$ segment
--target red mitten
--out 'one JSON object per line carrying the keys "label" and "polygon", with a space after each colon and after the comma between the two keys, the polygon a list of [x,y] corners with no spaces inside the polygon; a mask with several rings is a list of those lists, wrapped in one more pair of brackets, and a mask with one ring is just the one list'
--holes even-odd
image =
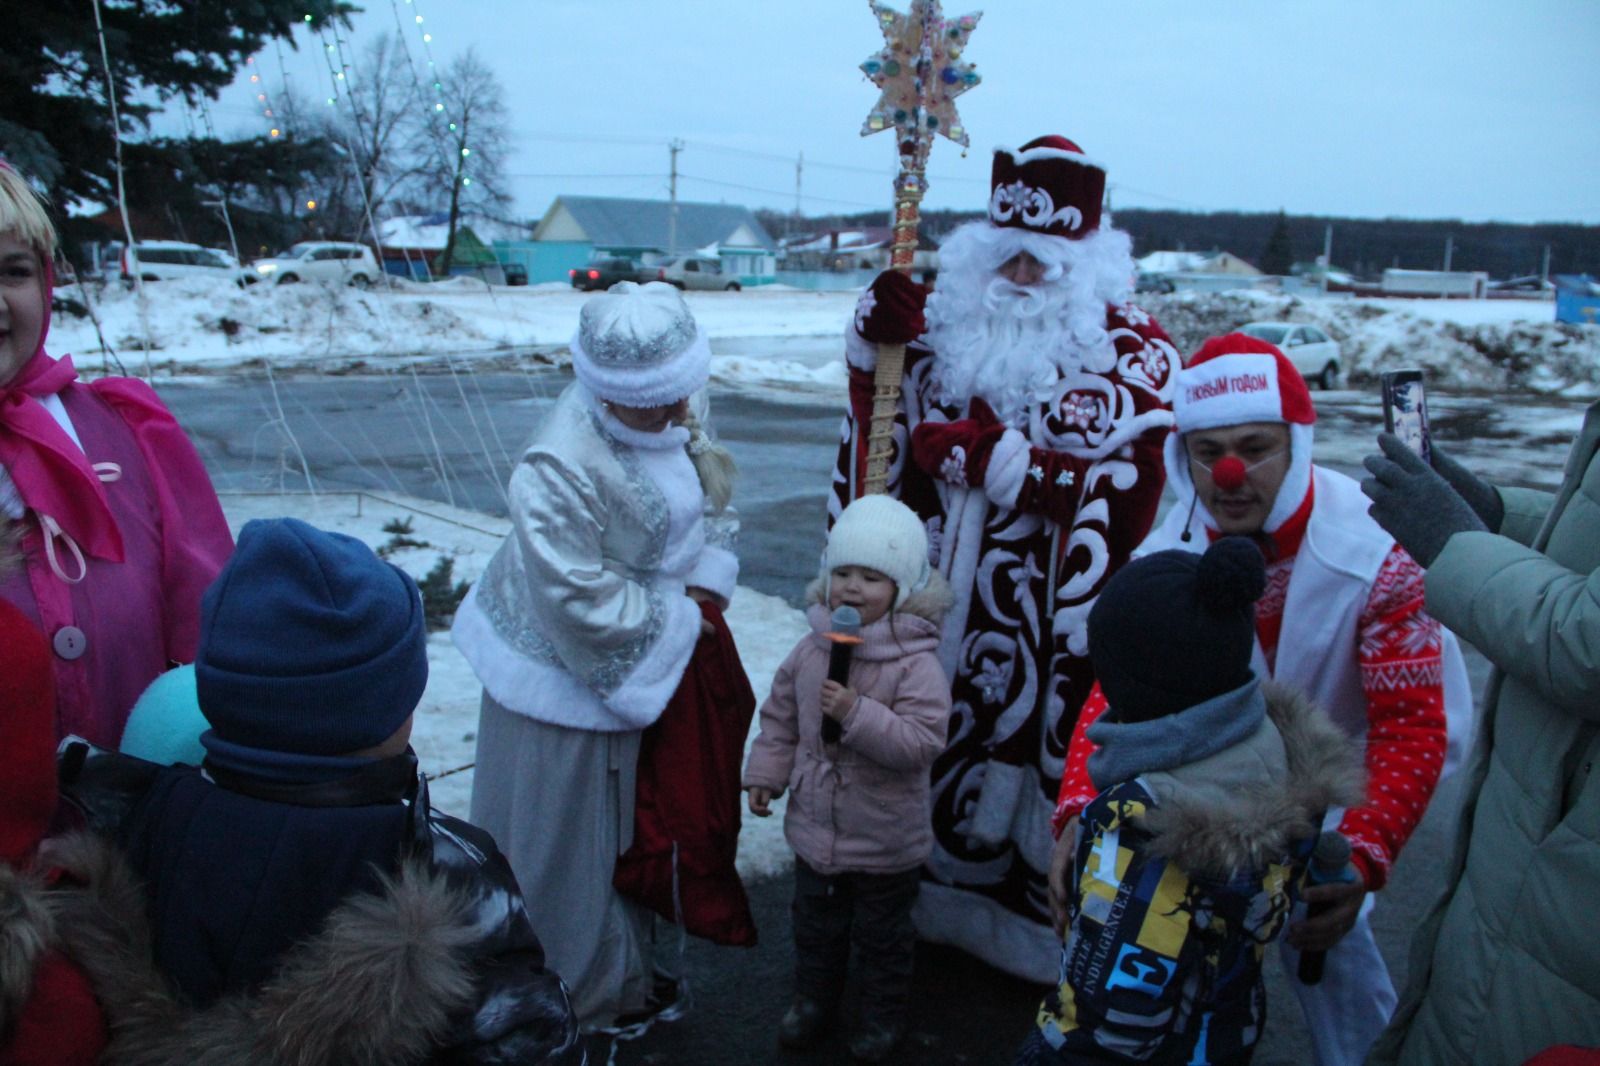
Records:
{"label": "red mitten", "polygon": [[940,478],[953,485],[977,488],[982,486],[992,452],[1005,431],[1005,426],[994,419],[987,406],[976,400],[973,404],[974,417],[947,423],[921,422],[911,435],[912,457],[919,467],[931,475]]}
{"label": "red mitten", "polygon": [[880,274],[859,298],[855,315],[855,329],[863,339],[876,344],[907,344],[923,334],[926,328],[924,310],[929,289],[897,271],[887,270]]}

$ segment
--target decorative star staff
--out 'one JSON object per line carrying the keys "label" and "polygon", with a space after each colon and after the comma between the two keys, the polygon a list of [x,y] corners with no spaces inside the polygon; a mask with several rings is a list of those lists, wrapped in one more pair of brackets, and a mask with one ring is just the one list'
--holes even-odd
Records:
{"label": "decorative star staff", "polygon": [[[955,110],[955,98],[981,81],[972,64],[958,61],[982,12],[945,21],[939,0],[912,0],[909,12],[902,14],[875,0],[869,2],[884,34],[886,46],[861,64],[862,71],[883,91],[860,131],[865,136],[893,128],[901,165],[895,181],[895,207],[890,266],[909,274],[918,242],[919,204],[926,190],[926,164],[935,134],[942,135],[967,148],[970,140]],[[879,345],[874,378],[874,401],[868,438],[865,493],[885,492],[894,423],[904,365],[904,345]]]}

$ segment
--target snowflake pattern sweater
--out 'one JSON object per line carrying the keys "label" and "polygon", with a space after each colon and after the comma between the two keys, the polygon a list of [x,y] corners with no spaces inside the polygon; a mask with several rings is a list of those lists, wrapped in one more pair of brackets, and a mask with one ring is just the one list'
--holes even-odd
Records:
{"label": "snowflake pattern sweater", "polygon": [[[1370,891],[1384,887],[1393,863],[1428,807],[1443,767],[1447,738],[1443,691],[1442,636],[1440,625],[1424,609],[1424,570],[1397,544],[1381,565],[1360,618],[1357,655],[1367,706],[1365,761],[1368,778],[1368,802],[1347,810],[1338,828],[1351,842],[1352,860]],[[1256,632],[1270,669],[1274,668],[1289,581],[1311,511],[1310,493],[1304,505],[1276,533],[1258,538],[1269,557],[1266,591],[1256,605]],[[1086,767],[1094,746],[1083,733],[1107,709],[1104,697],[1097,685],[1083,707],[1071,741],[1053,823],[1057,835],[1067,820],[1078,815],[1096,794]]]}

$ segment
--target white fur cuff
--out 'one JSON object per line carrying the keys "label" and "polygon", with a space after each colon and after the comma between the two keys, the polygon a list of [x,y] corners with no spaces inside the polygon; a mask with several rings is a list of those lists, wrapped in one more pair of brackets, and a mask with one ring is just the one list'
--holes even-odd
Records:
{"label": "white fur cuff", "polygon": [[984,478],[985,491],[990,500],[998,506],[1009,509],[1015,507],[1027,474],[1031,450],[1028,440],[1020,431],[1008,428],[993,449]]}
{"label": "white fur cuff", "polygon": [[700,636],[701,615],[698,606],[686,595],[674,596],[667,592],[667,618],[656,641],[621,683],[603,703],[607,709],[638,728],[645,728],[658,718],[678,686]]}
{"label": "white fur cuff", "polygon": [[877,345],[862,338],[852,322],[845,330],[845,355],[847,364],[851,367],[871,372],[875,369],[876,363]]}
{"label": "white fur cuff", "polygon": [[703,548],[697,561],[685,580],[685,586],[702,588],[715,594],[721,601],[720,606],[725,610],[730,602],[736,586],[740,562],[732,552],[709,545]]}

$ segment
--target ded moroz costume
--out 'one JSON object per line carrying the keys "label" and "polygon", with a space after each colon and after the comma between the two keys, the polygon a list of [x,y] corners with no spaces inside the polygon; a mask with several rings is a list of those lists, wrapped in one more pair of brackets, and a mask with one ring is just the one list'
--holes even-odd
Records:
{"label": "ded moroz costume", "polygon": [[[923,938],[959,946],[1010,972],[1043,982],[1054,978],[1059,945],[1050,930],[1044,880],[1051,844],[1048,820],[1075,716],[1092,684],[1084,624],[1100,588],[1149,530],[1163,487],[1161,443],[1170,425],[1170,380],[1179,358],[1158,324],[1128,301],[1134,272],[1130,240],[1101,217],[1105,170],[1064,137],[1046,137],[994,155],[988,219],[957,229],[941,244],[938,288],[930,295],[901,275],[886,273],[863,295],[846,339],[851,392],[830,504],[831,518],[862,492],[876,343],[908,343],[887,490],[918,513],[929,532],[931,560],[952,587],[956,604],[943,623],[939,657],[952,686],[953,717],[947,746],[932,770],[934,847],[915,915]],[[1025,252],[1043,276],[1013,281],[1000,270]]]}

